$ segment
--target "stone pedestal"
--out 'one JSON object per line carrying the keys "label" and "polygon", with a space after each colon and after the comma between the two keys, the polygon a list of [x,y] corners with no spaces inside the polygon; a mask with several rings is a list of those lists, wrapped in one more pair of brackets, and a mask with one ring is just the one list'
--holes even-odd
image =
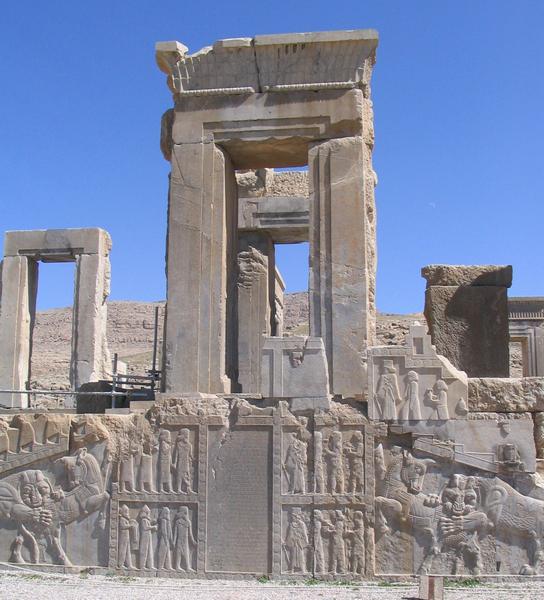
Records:
{"label": "stone pedestal", "polygon": [[509,377],[509,338],[507,290],[512,280],[512,268],[508,266],[476,266],[430,265],[422,269],[422,275],[427,281],[425,300],[425,314],[433,343],[436,347],[438,353],[445,356],[459,369],[464,371],[471,377]]}

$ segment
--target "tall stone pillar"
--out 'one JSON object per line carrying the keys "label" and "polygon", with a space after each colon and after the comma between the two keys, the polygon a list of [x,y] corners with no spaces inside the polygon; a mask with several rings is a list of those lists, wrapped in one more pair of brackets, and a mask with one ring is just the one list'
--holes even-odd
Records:
{"label": "tall stone pillar", "polygon": [[271,336],[271,318],[272,314],[271,295],[274,291],[272,278],[275,274],[274,263],[274,247],[270,236],[265,233],[248,233],[240,236],[239,241],[238,266],[238,312],[240,317],[238,321],[238,382],[243,393],[261,393],[261,352],[264,340],[263,336]]}
{"label": "tall stone pillar", "polygon": [[230,391],[230,380],[227,376],[226,354],[227,338],[235,339],[226,329],[226,317],[234,288],[227,289],[227,281],[237,257],[227,238],[233,228],[236,233],[237,195],[234,170],[227,155],[213,143],[180,143],[172,147],[167,250],[167,312],[164,360],[164,391],[172,393],[192,392],[217,393]]}
{"label": "tall stone pillar", "polygon": [[367,347],[373,343],[375,335],[375,312],[374,295],[375,275],[374,174],[371,167],[369,147],[363,137],[357,136],[312,144],[309,151],[310,212],[310,336],[323,337],[328,363],[331,394],[347,397],[361,397],[366,382],[364,368]]}
{"label": "tall stone pillar", "polygon": [[466,372],[469,377],[509,377],[509,334],[507,288],[511,286],[512,278],[512,267],[491,265],[477,266],[431,265],[422,268],[422,275],[427,281],[425,300],[425,316],[428,324],[432,342],[436,347],[438,353],[448,358],[457,368]]}
{"label": "tall stone pillar", "polygon": [[[0,309],[0,348],[3,356],[0,362],[0,389],[8,389],[19,390],[29,389],[31,374],[32,333],[35,317],[38,276],[38,262],[25,256],[6,256],[3,261],[2,270],[2,301]],[[10,406],[24,408],[28,406],[29,398],[27,394],[1,394],[0,403]]]}
{"label": "tall stone pillar", "polygon": [[70,381],[72,389],[77,389],[84,383],[97,381],[106,377],[111,371],[111,359],[107,342],[107,306],[106,302],[110,289],[110,277],[109,244],[105,244],[102,252],[94,254],[82,254],[77,256],[76,263],[72,325],[72,346],[70,370]]}

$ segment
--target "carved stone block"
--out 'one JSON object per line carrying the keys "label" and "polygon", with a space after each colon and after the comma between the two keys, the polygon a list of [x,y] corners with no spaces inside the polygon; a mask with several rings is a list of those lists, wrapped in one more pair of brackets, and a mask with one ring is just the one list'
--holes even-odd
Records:
{"label": "carved stone block", "polygon": [[457,370],[444,356],[439,356],[431,343],[424,326],[413,325],[404,347],[374,347],[369,350],[368,371],[368,392],[369,414],[371,419],[389,421],[446,421],[452,419],[465,419],[468,412],[467,399],[468,394],[466,374]]}

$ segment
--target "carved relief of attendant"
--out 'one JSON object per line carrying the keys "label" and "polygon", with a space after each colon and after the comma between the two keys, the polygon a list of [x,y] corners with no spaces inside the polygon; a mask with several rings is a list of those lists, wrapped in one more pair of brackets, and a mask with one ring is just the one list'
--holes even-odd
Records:
{"label": "carved relief of attendant", "polygon": [[323,465],[323,435],[321,431],[314,431],[314,448],[315,452],[314,469],[314,489],[316,493],[321,494],[325,492],[324,468]]}
{"label": "carved relief of attendant", "polygon": [[135,569],[132,562],[131,547],[137,543],[137,522],[133,519],[130,518],[129,509],[127,505],[121,505],[119,512],[118,526],[119,528],[118,551],[118,568],[122,568]]}
{"label": "carved relief of attendant", "polygon": [[159,434],[159,492],[172,492],[172,464],[171,435],[169,430],[161,430]]}
{"label": "carved relief of attendant", "polygon": [[138,489],[143,492],[154,493],[156,492],[153,474],[153,453],[159,447],[153,445],[151,442],[147,441],[143,444],[142,452],[140,456],[140,463],[138,475]]}
{"label": "carved relief of attendant", "polygon": [[354,523],[353,530],[348,533],[352,535],[351,556],[351,569],[354,574],[364,574],[365,568],[365,523],[363,511],[355,511],[354,516]]}
{"label": "carved relief of attendant", "polygon": [[309,544],[307,527],[300,507],[294,507],[291,514],[291,518],[287,529],[286,538],[284,544],[287,550],[289,561],[289,571],[294,572],[307,573],[306,554],[306,550]]}
{"label": "carved relief of attendant", "polygon": [[168,507],[164,507],[160,510],[158,525],[158,569],[165,569],[172,570],[171,549],[173,538],[170,516],[170,511]]}
{"label": "carved relief of attendant", "polygon": [[0,460],[6,460],[9,453],[11,453],[10,450],[8,431],[8,426],[6,422],[0,420]]}
{"label": "carved relief of attendant", "polygon": [[428,401],[433,407],[433,412],[432,419],[441,420],[449,420],[448,399],[448,386],[444,380],[440,379],[436,382],[435,387],[437,394],[435,395],[431,389],[427,389],[426,396]]}
{"label": "carved relief of attendant", "polygon": [[307,444],[297,437],[297,433],[292,433],[290,444],[288,448],[285,463],[285,470],[288,476],[288,493],[306,493],[306,479],[307,457]]}
{"label": "carved relief of attendant", "polygon": [[152,535],[154,531],[157,531],[158,527],[151,519],[151,512],[148,506],[144,504],[138,516],[140,530],[139,547],[139,565],[140,569],[154,569],[154,553]]}
{"label": "carved relief of attendant", "polygon": [[364,436],[360,431],[356,431],[352,437],[351,443],[347,448],[347,454],[349,461],[350,469],[349,488],[350,492],[355,493],[362,492],[364,487]]}
{"label": "carved relief of attendant", "polygon": [[404,402],[401,407],[399,415],[399,419],[404,420],[421,420],[421,410],[419,396],[419,382],[418,384],[419,377],[416,371],[409,371],[406,376],[406,384]]}
{"label": "carved relief of attendant", "polygon": [[175,443],[173,459],[175,467],[176,481],[176,491],[179,493],[193,493],[192,486],[193,456],[193,450],[189,435],[189,430],[185,428],[180,430]]}
{"label": "carved relief of attendant", "polygon": [[396,371],[392,361],[384,361],[383,371],[379,378],[376,393],[376,404],[381,420],[395,420],[397,417],[397,405],[400,404],[401,400]]}
{"label": "carved relief of attendant", "polygon": [[175,562],[174,567],[175,569],[189,572],[193,571],[190,545],[196,546],[196,541],[193,536],[192,523],[189,513],[188,507],[182,506],[179,510],[175,518],[174,527],[174,534],[173,538]]}
{"label": "carved relief of attendant", "polygon": [[324,574],[326,570],[323,545],[322,530],[324,522],[323,514],[321,510],[314,510],[314,569],[316,574]]}
{"label": "carved relief of attendant", "polygon": [[345,517],[341,510],[336,510],[334,525],[331,525],[328,529],[329,533],[331,533],[330,559],[331,563],[330,568],[331,572],[335,574],[344,574],[346,571],[346,549],[344,537],[345,533]]}
{"label": "carved relief of attendant", "polygon": [[324,447],[324,452],[328,455],[329,459],[328,477],[329,483],[329,489],[330,493],[344,493],[344,476],[343,439],[341,431],[334,431],[330,434],[329,441],[329,447]]}
{"label": "carved relief of attendant", "polygon": [[122,448],[119,472],[119,488],[121,492],[133,492],[135,489],[134,464],[134,456],[139,452],[139,445],[133,440],[125,440]]}

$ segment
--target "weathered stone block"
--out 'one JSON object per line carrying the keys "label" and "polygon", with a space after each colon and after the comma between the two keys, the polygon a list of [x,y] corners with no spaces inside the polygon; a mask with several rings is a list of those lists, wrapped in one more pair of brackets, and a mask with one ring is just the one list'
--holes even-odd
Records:
{"label": "weathered stone block", "polygon": [[326,358],[322,339],[318,338],[293,336],[285,338],[271,337],[265,338],[262,349],[261,393],[264,397],[275,398],[329,398],[328,374]]}
{"label": "weathered stone block", "polygon": [[425,315],[433,341],[438,353],[444,355],[459,369],[464,371],[471,377],[507,377],[509,373],[509,339],[507,297],[507,287],[489,286],[433,286],[427,288],[425,295]]}
{"label": "weathered stone block", "polygon": [[512,283],[512,266],[508,265],[450,265],[439,264],[435,265],[429,265],[422,268],[421,273],[422,277],[427,280],[427,287],[434,286],[489,286],[510,287]]}
{"label": "weathered stone block", "polygon": [[468,403],[471,411],[509,412],[517,413],[522,412],[537,412],[544,411],[544,377],[528,377],[524,378],[468,378]]}

